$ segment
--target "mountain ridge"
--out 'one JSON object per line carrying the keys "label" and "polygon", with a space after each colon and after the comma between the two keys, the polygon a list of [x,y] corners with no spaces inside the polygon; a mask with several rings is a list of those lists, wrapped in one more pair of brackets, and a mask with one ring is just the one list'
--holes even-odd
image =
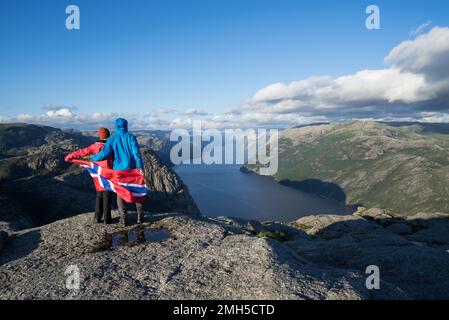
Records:
{"label": "mountain ridge", "polygon": [[[277,181],[305,191],[331,198],[350,205],[363,205],[369,207],[381,207],[408,214],[424,211],[433,212],[449,212],[449,204],[446,200],[449,188],[449,135],[440,132],[445,128],[433,129],[427,125],[421,126],[417,124],[391,125],[375,122],[355,122],[347,124],[331,124],[289,129],[280,133],[279,142],[279,171],[273,176]],[[246,165],[245,168],[251,171],[257,171],[258,166]],[[333,185],[328,193],[329,184]]]}

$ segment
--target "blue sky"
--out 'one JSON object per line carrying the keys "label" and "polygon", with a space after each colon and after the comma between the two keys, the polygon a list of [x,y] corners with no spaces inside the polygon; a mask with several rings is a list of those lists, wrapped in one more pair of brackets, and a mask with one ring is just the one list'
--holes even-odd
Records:
{"label": "blue sky", "polygon": [[[239,110],[260,90],[274,83],[289,83],[316,76],[326,75],[334,78],[355,73],[360,70],[385,68],[384,59],[394,47],[403,41],[412,38],[409,31],[428,21],[432,22],[428,28],[449,26],[449,3],[445,1],[349,1],[247,0],[243,1],[185,0],[172,1],[40,0],[2,0],[0,4],[0,114],[5,119],[13,119],[20,114],[36,116],[65,105],[78,114],[102,113],[145,115],[167,120],[183,119],[195,113],[192,109],[211,115],[220,115],[226,107]],[[81,30],[71,31],[65,29],[65,7],[70,4],[77,4],[81,12]],[[381,10],[381,30],[366,30],[365,25],[365,7],[370,4],[376,4]],[[178,111],[165,114],[154,114],[157,108],[174,109]]]}

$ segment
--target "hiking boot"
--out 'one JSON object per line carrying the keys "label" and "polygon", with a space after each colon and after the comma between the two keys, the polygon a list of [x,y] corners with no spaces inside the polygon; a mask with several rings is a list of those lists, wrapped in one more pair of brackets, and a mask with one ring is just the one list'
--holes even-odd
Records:
{"label": "hiking boot", "polygon": [[106,224],[110,224],[112,223],[112,219],[110,211],[108,214],[107,212],[104,216],[104,223]]}
{"label": "hiking boot", "polygon": [[101,215],[99,213],[95,213],[94,219],[97,223],[101,223],[102,221]]}

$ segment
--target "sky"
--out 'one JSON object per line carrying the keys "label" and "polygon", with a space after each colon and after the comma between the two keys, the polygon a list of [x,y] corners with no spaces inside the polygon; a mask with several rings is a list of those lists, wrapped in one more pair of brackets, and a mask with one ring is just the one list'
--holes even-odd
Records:
{"label": "sky", "polygon": [[[175,0],[167,1],[71,0],[1,0],[0,8],[0,122],[25,122],[83,129],[94,129],[99,126],[111,126],[113,119],[119,116],[127,117],[133,129],[167,129],[191,126],[193,120],[202,120],[207,127],[287,127],[319,121],[341,122],[359,119],[449,122],[449,2],[442,0],[424,1],[300,0]],[[73,4],[80,8],[80,30],[66,30],[66,7]],[[365,25],[367,5],[376,5],[380,10],[380,30],[368,30]]]}

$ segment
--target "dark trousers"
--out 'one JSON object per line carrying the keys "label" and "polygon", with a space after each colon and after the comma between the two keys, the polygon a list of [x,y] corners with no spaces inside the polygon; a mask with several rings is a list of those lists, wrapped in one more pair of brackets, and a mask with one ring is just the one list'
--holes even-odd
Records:
{"label": "dark trousers", "polygon": [[108,191],[97,191],[96,196],[96,207],[95,216],[97,221],[99,222],[102,220],[105,222],[111,222],[112,218],[111,217],[111,209],[112,197],[112,193]]}
{"label": "dark trousers", "polygon": [[[126,211],[126,202],[118,196],[117,197],[117,205],[119,212],[122,217],[126,217],[127,212]],[[137,214],[138,218],[144,217],[143,216],[143,204],[139,203],[135,203]]]}

